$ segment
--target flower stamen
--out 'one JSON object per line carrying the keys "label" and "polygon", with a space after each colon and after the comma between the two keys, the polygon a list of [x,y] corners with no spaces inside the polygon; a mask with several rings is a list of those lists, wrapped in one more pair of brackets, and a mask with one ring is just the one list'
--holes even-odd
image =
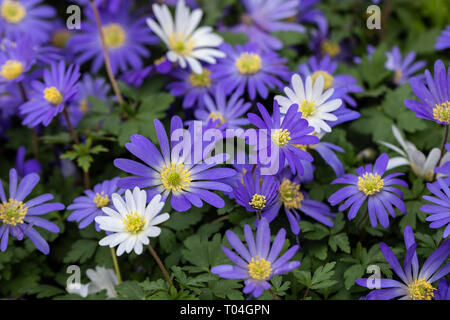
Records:
{"label": "flower stamen", "polygon": [[126,231],[132,234],[137,234],[141,232],[142,232],[146,223],[146,219],[145,219],[137,213],[135,212],[129,212],[123,219],[124,226]]}
{"label": "flower stamen", "polygon": [[23,66],[21,62],[13,60],[7,60],[2,66],[1,68],[0,75],[4,78],[9,81],[13,80],[19,77],[23,72]]}
{"label": "flower stamen", "polygon": [[210,78],[211,71],[207,69],[204,68],[201,74],[193,73],[192,72],[189,76],[189,82],[190,82],[192,86],[197,87],[210,88],[211,86],[211,76]]}
{"label": "flower stamen", "polygon": [[172,162],[168,165],[164,165],[161,171],[161,181],[165,189],[175,192],[178,192],[185,188],[189,187],[192,178],[190,178],[191,172],[187,169],[186,169],[182,163],[176,164]]}
{"label": "flower stamen", "polygon": [[428,282],[424,279],[423,278],[419,278],[412,283],[408,285],[410,299],[415,300],[431,300],[434,296],[434,292],[436,289]]}
{"label": "flower stamen", "polygon": [[100,208],[104,207],[108,205],[110,200],[109,201],[109,196],[104,194],[103,190],[101,193],[97,193],[93,201],[95,201],[94,202],[98,208]]}
{"label": "flower stamen", "polygon": [[313,101],[303,100],[299,107],[298,111],[302,113],[302,118],[307,119],[314,115],[316,111],[316,105],[315,101]]}
{"label": "flower stamen", "polygon": [[115,49],[119,48],[123,46],[126,40],[126,33],[122,26],[116,23],[113,23],[102,27],[102,30],[104,35],[105,43],[108,48]]}
{"label": "flower stamen", "polygon": [[450,101],[447,101],[440,104],[436,104],[434,109],[433,107],[433,116],[435,120],[448,124],[450,123]]}
{"label": "flower stamen", "polygon": [[282,147],[284,146],[291,140],[290,133],[287,129],[276,129],[271,135],[271,139],[277,146]]}
{"label": "flower stamen", "polygon": [[261,70],[262,66],[261,62],[261,58],[258,54],[245,52],[241,54],[239,58],[236,61],[236,66],[240,73],[246,75],[251,75],[256,73]]}
{"label": "flower stamen", "polygon": [[379,192],[383,189],[384,185],[384,182],[382,178],[376,172],[375,174],[369,173],[365,173],[362,177],[358,177],[357,188],[361,191],[367,196],[372,195]]}
{"label": "flower stamen", "polygon": [[323,90],[326,90],[332,87],[333,87],[334,78],[333,77],[331,74],[325,71],[316,71],[316,72],[312,74],[312,79],[314,84],[315,82],[319,76],[322,76],[324,80],[324,85]]}
{"label": "flower stamen", "polygon": [[272,271],[271,264],[270,262],[258,256],[254,257],[253,257],[248,265],[248,272],[251,278],[255,280],[266,280],[269,278]]}
{"label": "flower stamen", "polygon": [[21,5],[18,1],[5,0],[2,5],[1,8],[1,15],[7,22],[16,24],[20,22],[24,19],[26,15],[26,11],[25,7]]}
{"label": "flower stamen", "polygon": [[23,222],[27,213],[28,209],[23,202],[19,202],[16,200],[10,198],[8,202],[3,202],[0,206],[0,221],[6,224],[14,226]]}
{"label": "flower stamen", "polygon": [[185,39],[185,37],[183,33],[172,33],[168,38],[169,46],[172,50],[178,54],[183,55],[188,55],[194,48],[194,42],[191,38]]}
{"label": "flower stamen", "polygon": [[266,197],[263,195],[258,194],[254,194],[252,197],[251,201],[249,203],[250,206],[256,210],[258,210],[259,211],[264,209],[266,205]]}
{"label": "flower stamen", "polygon": [[282,182],[279,188],[279,194],[280,198],[284,205],[288,209],[300,209],[302,200],[304,200],[304,196],[300,190],[300,184],[295,183],[285,178]]}
{"label": "flower stamen", "polygon": [[61,104],[63,100],[63,96],[59,90],[55,87],[49,87],[44,90],[44,98],[50,103],[56,106],[57,105]]}

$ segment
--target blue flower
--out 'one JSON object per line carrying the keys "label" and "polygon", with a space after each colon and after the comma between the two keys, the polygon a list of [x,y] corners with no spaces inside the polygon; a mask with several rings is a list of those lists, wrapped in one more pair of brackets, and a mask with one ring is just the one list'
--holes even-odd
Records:
{"label": "blue flower", "polygon": [[432,192],[435,197],[431,196],[423,196],[423,200],[424,199],[433,203],[434,204],[427,204],[422,206],[420,210],[427,213],[431,213],[431,215],[426,218],[426,221],[433,222],[430,224],[430,228],[439,228],[443,226],[447,226],[446,227],[443,234],[443,238],[447,238],[450,234],[450,190],[449,186],[450,178],[438,178],[435,183],[427,183],[427,188]]}

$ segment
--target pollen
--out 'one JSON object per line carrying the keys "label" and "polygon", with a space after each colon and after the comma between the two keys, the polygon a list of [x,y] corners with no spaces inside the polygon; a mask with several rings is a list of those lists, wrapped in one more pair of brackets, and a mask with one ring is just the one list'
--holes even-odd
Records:
{"label": "pollen", "polygon": [[277,146],[282,147],[284,146],[291,140],[290,133],[287,129],[276,129],[271,135],[271,139]]}
{"label": "pollen", "polygon": [[383,180],[378,174],[366,173],[363,176],[358,178],[357,186],[359,190],[363,192],[364,192],[365,196],[372,195],[379,192],[383,189],[384,185],[384,181]]}
{"label": "pollen", "polygon": [[255,280],[267,280],[270,276],[272,271],[271,264],[270,262],[258,256],[254,257],[253,257],[248,265],[248,272],[251,278]]}
{"label": "pollen", "polygon": [[211,71],[207,69],[203,68],[202,73],[199,74],[195,73],[191,73],[189,76],[189,82],[190,82],[192,86],[196,87],[209,88],[211,87],[211,76],[210,78]]}
{"label": "pollen", "polygon": [[394,75],[394,82],[397,84],[399,84],[402,78],[403,74],[402,70],[400,69],[396,70],[396,71]]}
{"label": "pollen", "polygon": [[0,75],[4,78],[9,81],[13,80],[19,77],[23,72],[23,66],[21,62],[13,60],[7,60],[2,66],[1,68]]}
{"label": "pollen", "polygon": [[338,55],[341,51],[340,45],[332,43],[328,41],[324,41],[321,46],[322,52],[327,54],[332,58]]}
{"label": "pollen", "polygon": [[419,278],[412,283],[408,285],[410,299],[415,300],[431,300],[434,296],[434,292],[436,289],[428,282],[424,279],[423,278]]}
{"label": "pollen", "polygon": [[11,23],[16,24],[20,22],[25,18],[26,14],[26,9],[17,1],[5,0],[2,5],[1,8],[1,15],[7,22]]}
{"label": "pollen", "polygon": [[434,109],[433,107],[433,116],[435,120],[448,124],[450,123],[450,101],[447,101],[440,104],[436,104]]}
{"label": "pollen", "polygon": [[334,78],[333,77],[331,74],[325,71],[316,71],[312,76],[313,83],[315,83],[315,82],[319,76],[322,76],[324,80],[324,86],[323,90],[326,90],[332,87],[333,87]]}
{"label": "pollen", "polygon": [[221,124],[225,123],[225,120],[222,113],[217,111],[218,112],[212,112],[209,114],[209,118],[215,121],[215,120],[219,120]]}
{"label": "pollen", "polygon": [[82,99],[84,100],[81,100],[80,105],[79,107],[82,113],[84,114],[88,113],[89,109],[88,103],[86,99]]}
{"label": "pollen", "polygon": [[164,165],[161,171],[161,181],[165,189],[175,192],[178,192],[185,188],[189,187],[192,178],[190,177],[191,173],[188,169],[186,169],[182,163],[178,164],[172,162],[168,165]]}
{"label": "pollen", "polygon": [[264,209],[266,205],[266,197],[263,195],[258,194],[254,194],[252,197],[251,201],[249,203],[250,206],[256,210],[258,210],[259,211]]}
{"label": "pollen", "polygon": [[154,60],[154,64],[157,65],[158,65],[166,61],[166,57],[164,56],[163,56],[159,58]]}
{"label": "pollen", "polygon": [[188,55],[194,48],[194,41],[190,38],[186,39],[183,33],[172,33],[168,38],[169,46],[172,50],[178,54],[183,55]]}
{"label": "pollen", "polygon": [[250,53],[245,52],[247,53],[242,53],[238,59],[236,61],[236,66],[239,71],[241,74],[250,75],[256,74],[257,72],[261,70],[262,66],[261,62],[261,58],[258,54]]}
{"label": "pollen", "polygon": [[142,216],[135,212],[129,212],[123,219],[123,223],[126,231],[132,234],[138,234],[143,231],[146,221]]}
{"label": "pollen", "polygon": [[23,222],[27,213],[28,209],[23,202],[19,202],[14,199],[9,199],[9,202],[3,202],[0,206],[0,220],[5,224],[15,226]]}
{"label": "pollen", "polygon": [[65,48],[68,41],[71,37],[71,33],[69,31],[65,30],[59,30],[54,33],[53,34],[51,40],[52,45],[58,48],[62,48],[61,49]]}
{"label": "pollen", "polygon": [[61,104],[63,100],[63,96],[59,90],[57,88],[53,87],[49,87],[44,90],[44,98],[50,103],[56,106],[57,105]]}
{"label": "pollen", "polygon": [[314,115],[316,111],[316,103],[313,101],[303,100],[303,101],[299,106],[299,107],[298,111],[302,113],[302,118],[307,119]]}
{"label": "pollen", "polygon": [[288,179],[283,179],[283,180],[279,188],[279,194],[280,198],[284,205],[288,209],[300,209],[302,200],[304,200],[304,196],[300,190],[300,184],[292,182]]}
{"label": "pollen", "polygon": [[112,24],[107,25],[102,28],[106,45],[108,48],[115,49],[119,48],[123,46],[126,40],[126,33],[122,26],[116,23],[112,23]]}
{"label": "pollen", "polygon": [[109,198],[109,196],[104,194],[104,192],[100,192],[102,193],[96,193],[94,200],[93,200],[97,207],[100,208],[104,207],[108,205],[110,201]]}

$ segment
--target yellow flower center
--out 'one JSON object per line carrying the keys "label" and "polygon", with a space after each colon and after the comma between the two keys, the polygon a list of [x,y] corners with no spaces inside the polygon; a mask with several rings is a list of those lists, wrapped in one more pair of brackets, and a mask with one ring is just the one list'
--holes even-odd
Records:
{"label": "yellow flower center", "polygon": [[137,234],[143,231],[146,221],[142,216],[135,212],[131,212],[126,215],[123,219],[123,223],[126,231],[132,234]]}
{"label": "yellow flower center", "polygon": [[271,135],[271,139],[274,143],[280,147],[282,147],[284,146],[291,140],[290,133],[287,129],[276,129]]}
{"label": "yellow flower center", "polygon": [[303,100],[303,101],[299,106],[299,107],[298,111],[302,113],[302,118],[307,119],[315,114],[316,110],[315,101],[313,101]]}
{"label": "yellow flower center", "polygon": [[59,30],[54,33],[53,34],[51,40],[52,45],[58,48],[65,48],[68,41],[71,37],[71,35],[69,31],[65,30]]}
{"label": "yellow flower center", "polygon": [[116,23],[112,23],[112,24],[107,25],[102,28],[106,45],[109,48],[115,49],[119,48],[123,46],[126,40],[126,35],[125,31],[122,26]]}
{"label": "yellow flower center", "polygon": [[201,74],[193,73],[192,72],[189,76],[189,82],[195,87],[202,87],[207,88],[211,87],[211,80],[210,76],[211,72],[210,70],[204,68]]}
{"label": "yellow flower center", "polygon": [[19,202],[14,199],[9,199],[9,202],[3,202],[0,206],[0,220],[4,223],[9,225],[16,226],[17,224],[22,223],[27,213],[28,209],[23,202]]}
{"label": "yellow flower center", "polygon": [[59,90],[54,87],[49,87],[44,90],[44,98],[50,103],[56,106],[57,105],[61,104],[63,100],[63,96]]}
{"label": "yellow flower center", "polygon": [[431,284],[424,279],[420,278],[419,279],[408,285],[410,299],[415,300],[431,300],[434,296],[434,292],[435,288],[433,288]]}
{"label": "yellow flower center", "polygon": [[109,196],[104,194],[104,192],[100,192],[102,193],[97,193],[93,201],[95,201],[94,202],[98,208],[100,208],[104,207],[108,205],[110,200],[109,201]]}
{"label": "yellow flower center", "polygon": [[326,90],[332,87],[333,85],[334,80],[333,76],[329,73],[325,71],[316,71],[312,76],[313,83],[316,81],[319,76],[322,76],[324,80],[324,86],[323,90]]}
{"label": "yellow flower center", "polygon": [[402,77],[402,71],[403,70],[400,69],[396,70],[396,71],[394,75],[394,82],[397,84],[399,84]]}
{"label": "yellow flower center", "polygon": [[283,179],[283,180],[279,188],[279,195],[284,205],[288,209],[298,209],[301,207],[301,203],[304,199],[304,195],[300,191],[300,184],[295,183],[287,179]]}
{"label": "yellow flower center", "polygon": [[364,173],[363,177],[358,177],[358,179],[357,186],[360,191],[364,192],[365,195],[372,195],[379,192],[383,189],[384,183],[383,179],[377,174],[368,173]]}
{"label": "yellow flower center", "polygon": [[258,256],[255,257],[257,258],[252,258],[249,264],[248,265],[248,272],[251,278],[257,280],[267,280],[269,277],[272,271],[271,264],[270,262]]}
{"label": "yellow flower center", "polygon": [[322,52],[327,54],[332,58],[339,54],[341,50],[339,44],[330,43],[329,41],[324,41],[321,46],[322,50]]}
{"label": "yellow flower center", "polygon": [[258,194],[254,194],[252,197],[251,201],[249,203],[250,206],[256,210],[260,211],[261,210],[265,208],[266,204],[266,197],[263,195]]}
{"label": "yellow flower center", "polygon": [[158,65],[166,61],[166,57],[164,56],[163,56],[159,58],[155,60],[154,59],[154,64],[157,65]]}
{"label": "yellow flower center", "polygon": [[220,120],[221,125],[222,124],[225,123],[225,120],[221,112],[211,112],[209,116],[209,118],[215,121],[216,120]]}
{"label": "yellow flower center", "polygon": [[238,59],[236,61],[236,66],[241,74],[249,74],[251,75],[256,73],[262,68],[260,55],[252,53],[242,53]]}
{"label": "yellow flower center", "polygon": [[11,81],[19,77],[23,72],[23,66],[21,62],[13,60],[7,60],[2,66],[1,68],[0,75],[7,80]]}
{"label": "yellow flower center", "polygon": [[18,23],[23,20],[26,15],[26,9],[17,1],[15,1],[5,0],[2,5],[1,8],[1,15],[7,22],[12,23]]}
{"label": "yellow flower center", "polygon": [[87,99],[83,99],[82,101],[81,99],[80,105],[79,107],[83,114],[84,114],[88,113],[89,109],[89,108],[88,104]]}
{"label": "yellow flower center", "polygon": [[163,185],[166,189],[175,192],[180,192],[183,188],[187,188],[192,180],[192,178],[190,178],[191,172],[185,168],[183,164],[175,164],[172,162],[168,165],[164,165],[161,171],[161,180]]}
{"label": "yellow flower center", "polygon": [[169,46],[172,50],[178,54],[183,55],[188,55],[194,48],[194,42],[191,38],[185,39],[185,37],[183,33],[172,33],[168,38]]}
{"label": "yellow flower center", "polygon": [[450,122],[450,101],[447,101],[440,104],[436,104],[435,108],[433,108],[433,115],[434,119],[444,123],[449,124]]}

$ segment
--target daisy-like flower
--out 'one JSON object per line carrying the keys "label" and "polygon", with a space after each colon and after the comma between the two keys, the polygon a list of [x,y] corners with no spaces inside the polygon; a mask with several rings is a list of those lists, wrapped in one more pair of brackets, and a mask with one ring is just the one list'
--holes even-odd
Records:
{"label": "daisy-like flower", "polygon": [[350,207],[348,215],[349,220],[354,219],[360,208],[363,203],[368,199],[368,213],[372,227],[377,227],[378,221],[386,229],[389,225],[389,220],[388,213],[395,219],[395,214],[393,206],[400,210],[404,215],[406,208],[402,200],[403,194],[400,190],[392,185],[400,185],[408,188],[407,183],[402,180],[396,178],[404,173],[395,173],[384,176],[389,158],[386,154],[382,154],[376,159],[373,169],[371,164],[360,167],[355,170],[357,175],[351,174],[347,174],[333,181],[332,184],[347,184],[349,185],[331,195],[328,200],[333,206],[345,200],[343,204],[338,207],[339,211],[343,211]]}
{"label": "daisy-like flower", "polygon": [[449,48],[450,48],[450,25],[448,25],[441,33],[439,37],[436,40],[435,49],[438,50],[443,50]]}
{"label": "daisy-like flower", "polygon": [[[226,161],[224,154],[220,154],[202,159],[195,157],[194,147],[200,154],[208,154],[207,149],[202,149],[203,145],[183,139],[179,141],[169,141],[163,125],[159,120],[155,119],[154,123],[161,150],[161,153],[152,142],[143,136],[135,134],[130,137],[131,142],[124,145],[130,152],[145,163],[145,165],[134,160],[122,159],[116,159],[113,164],[119,169],[136,176],[123,178],[119,181],[118,185],[123,188],[132,188],[136,186],[147,189],[149,199],[157,194],[161,194],[164,202],[169,196],[172,208],[178,211],[186,211],[193,205],[200,208],[204,201],[218,208],[224,207],[225,203],[222,198],[208,190],[217,190],[227,192],[233,190],[230,186],[217,180],[232,176],[237,173],[231,168],[212,168]],[[175,131],[180,132],[183,128],[183,122],[177,115],[171,118],[170,138]],[[171,151],[180,143],[184,143],[183,156]]]}
{"label": "daisy-like flower", "polygon": [[441,279],[438,283],[438,288],[434,293],[433,301],[434,300],[450,300],[450,288],[449,284],[445,279]]}
{"label": "daisy-like flower", "polygon": [[47,41],[50,36],[52,27],[52,23],[49,19],[54,17],[56,15],[56,11],[53,7],[41,4],[42,0],[0,0],[0,33],[10,39],[17,40],[24,36],[32,36],[37,42],[42,43]]}
{"label": "daisy-like flower", "polygon": [[86,274],[90,281],[89,283],[85,284],[79,284],[72,283],[67,286],[66,291],[71,294],[76,294],[84,298],[86,298],[88,295],[97,293],[101,291],[106,290],[106,294],[108,298],[113,298],[117,297],[117,293],[114,288],[118,285],[118,280],[116,275],[113,269],[108,269],[97,265],[95,269],[87,269]]}
{"label": "daisy-like flower", "polygon": [[34,63],[35,57],[33,47],[31,41],[18,41],[17,43],[10,41],[2,41],[0,47],[0,83],[14,83],[22,81],[29,70]]}
{"label": "daisy-like flower", "polygon": [[217,87],[214,92],[214,98],[207,94],[204,98],[205,109],[196,109],[194,113],[196,118],[203,121],[214,120],[219,120],[221,125],[225,125],[226,128],[237,129],[249,124],[248,119],[240,117],[251,107],[251,103],[244,103],[244,99],[240,98],[239,93],[235,93],[227,99],[223,88]]}
{"label": "daisy-like flower", "polygon": [[[258,103],[258,108],[262,118],[252,113],[248,113],[248,118],[251,123],[260,129],[266,130],[267,136],[259,140],[256,145],[257,154],[262,154],[261,150],[265,149],[270,150],[271,158],[275,152],[278,168],[277,173],[282,170],[286,162],[289,166],[293,174],[297,173],[303,176],[304,169],[300,160],[313,161],[313,157],[299,146],[317,144],[320,140],[315,136],[310,134],[314,129],[310,126],[306,120],[302,119],[302,114],[297,111],[299,106],[293,105],[290,107],[282,121],[280,117],[280,109],[276,101],[274,101],[273,112],[273,117],[271,117],[265,107]],[[269,154],[267,151],[263,154]]]}
{"label": "daisy-like flower", "polygon": [[[119,70],[123,72],[127,71],[131,68],[137,69],[143,66],[142,59],[150,56],[150,52],[146,47],[146,45],[157,43],[157,38],[149,33],[145,23],[145,19],[141,16],[139,12],[130,14],[130,1],[122,1],[120,5],[120,10],[113,12],[102,12],[101,16],[102,28],[106,46],[109,54],[113,73],[117,74]],[[91,72],[96,74],[104,64],[104,60],[103,49],[99,30],[96,23],[92,10],[85,10],[88,16],[89,20],[83,23],[83,27],[80,33],[74,34],[72,38],[69,40],[68,47],[72,49],[77,56],[77,63],[82,64],[92,59]]]}
{"label": "daisy-like flower", "polygon": [[412,76],[426,65],[426,62],[422,60],[420,61],[414,62],[417,53],[413,51],[407,54],[403,60],[402,55],[398,46],[394,46],[391,51],[386,52],[387,60],[385,64],[386,69],[391,70],[395,72],[393,81],[397,85],[401,85],[409,81]]}
{"label": "daisy-like flower", "polygon": [[106,216],[98,216],[94,219],[99,225],[101,229],[112,233],[100,240],[99,245],[104,246],[117,247],[117,255],[120,256],[125,252],[129,253],[134,250],[136,254],[140,255],[143,250],[143,245],[149,245],[149,237],[158,237],[162,230],[157,226],[170,218],[168,213],[159,214],[165,204],[161,199],[161,195],[155,195],[147,205],[147,193],[136,186],[132,192],[126,189],[125,196],[125,202],[119,194],[115,193],[111,196],[115,209],[108,207],[103,207],[102,209]]}
{"label": "daisy-like flower", "polygon": [[434,196],[423,196],[423,200],[424,199],[433,203],[424,205],[419,209],[422,211],[431,214],[425,220],[431,222],[430,227],[434,229],[446,226],[443,234],[443,238],[447,238],[450,234],[450,187],[449,189],[450,178],[438,178],[435,183],[427,183],[427,187]]}
{"label": "daisy-like flower", "polygon": [[[406,253],[403,269],[392,251],[385,243],[381,242],[379,246],[384,257],[401,281],[390,279],[375,279],[379,284],[381,288],[371,291],[366,297],[367,300],[390,300],[399,297],[400,300],[433,300],[436,290],[433,286],[433,283],[446,276],[450,270],[450,263],[448,263],[439,269],[439,268],[446,260],[450,252],[450,240],[446,241],[440,246],[430,255],[421,268],[420,268],[416,251],[417,246],[412,228],[409,225],[404,228],[404,238]],[[373,288],[373,279],[360,278],[356,280],[357,284],[364,287]]]}
{"label": "daisy-like flower", "polygon": [[70,65],[66,70],[65,62],[61,61],[59,64],[53,63],[50,70],[46,69],[43,74],[43,82],[35,81],[32,84],[32,90],[29,96],[29,100],[20,106],[20,113],[24,118],[22,124],[32,127],[42,124],[47,127],[54,117],[63,111],[66,104],[71,102],[76,96],[77,92],[78,80],[80,76],[78,65]]}
{"label": "daisy-like flower", "polygon": [[226,56],[222,51],[215,49],[224,41],[221,37],[213,33],[211,27],[205,26],[196,29],[202,17],[203,13],[199,8],[192,11],[186,6],[184,0],[178,0],[175,12],[175,18],[174,20],[167,6],[155,4],[152,7],[158,23],[149,17],[147,20],[147,24],[158,37],[164,42],[168,49],[167,58],[172,62],[177,62],[181,68],[185,69],[188,64],[194,73],[202,74],[203,69],[199,60],[211,64],[216,64],[216,58],[222,58]]}
{"label": "daisy-like flower", "polygon": [[31,193],[41,178],[35,173],[28,174],[19,182],[16,169],[11,169],[9,173],[9,197],[7,197],[3,187],[2,181],[0,179],[0,240],[1,238],[0,247],[1,251],[6,251],[8,244],[9,235],[16,237],[18,240],[22,240],[25,234],[30,239],[38,250],[45,254],[49,253],[50,249],[48,244],[44,239],[33,227],[39,227],[54,233],[61,231],[57,225],[45,219],[37,216],[46,214],[50,212],[63,210],[65,208],[63,204],[59,203],[47,203],[54,198],[52,194],[44,194],[25,202],[26,197]]}
{"label": "daisy-like flower", "polygon": [[243,292],[253,297],[258,298],[266,290],[270,289],[270,280],[273,276],[285,274],[297,268],[301,265],[299,261],[289,261],[295,254],[298,250],[299,246],[295,245],[287,250],[284,254],[279,257],[286,240],[286,232],[283,228],[279,230],[271,246],[271,235],[269,225],[266,219],[263,218],[258,226],[255,238],[249,225],[244,225],[244,234],[248,250],[236,234],[231,231],[226,232],[227,239],[232,247],[239,255],[224,246],[222,248],[226,255],[234,264],[219,265],[212,268],[211,272],[225,279],[240,279],[245,280],[245,285]]}
{"label": "daisy-like flower", "polygon": [[[104,216],[102,209],[108,207],[112,208],[111,196],[115,193],[122,194],[124,190],[118,190],[117,181],[118,183],[119,178],[115,178],[111,180],[106,180],[98,184],[91,190],[85,190],[85,195],[75,198],[72,204],[67,207],[67,210],[74,210],[67,219],[69,221],[75,221],[79,223],[79,228],[82,229],[91,224],[97,216]],[[97,231],[100,231],[99,225],[96,222],[95,226]]]}
{"label": "daisy-like flower", "polygon": [[[419,150],[416,147],[413,143],[404,139],[399,129],[393,125],[392,129],[394,136],[399,143],[401,148],[389,143],[382,141],[379,142],[400,155],[400,157],[396,157],[389,159],[386,171],[403,165],[409,165],[413,171],[417,176],[421,177],[427,181],[433,181],[435,174],[434,170],[438,164],[441,154],[440,148],[433,148],[427,157]],[[440,162],[441,165],[450,160],[450,153],[446,153]]]}
{"label": "daisy-like flower", "polygon": [[22,178],[29,174],[34,173],[39,173],[42,169],[42,167],[40,163],[36,159],[32,159],[26,160],[25,161],[26,151],[25,147],[21,146],[22,147],[19,147],[17,151],[15,164],[15,168],[20,179],[21,178]]}
{"label": "daisy-like flower", "polygon": [[414,93],[420,100],[420,101],[409,99],[404,101],[405,105],[411,110],[415,112],[416,117],[431,120],[437,123],[446,125],[450,124],[450,93],[448,89],[450,86],[450,76],[447,75],[446,69],[444,64],[441,60],[437,60],[434,65],[434,79],[428,69],[425,72],[425,82],[420,78],[413,77],[410,81],[411,88]]}
{"label": "daisy-like flower", "polygon": [[291,81],[292,89],[289,87],[285,87],[284,91],[287,97],[278,95],[274,98],[279,104],[281,109],[281,113],[286,114],[292,105],[295,104],[298,106],[298,110],[301,114],[302,118],[307,120],[309,125],[313,127],[315,132],[319,134],[323,131],[327,132],[331,132],[331,128],[327,121],[336,121],[338,118],[332,112],[337,110],[342,104],[342,100],[337,98],[335,99],[330,99],[334,92],[334,88],[329,88],[324,93],[325,80],[321,73],[315,80],[310,76],[307,77],[304,85],[302,78],[297,74],[293,74]]}
{"label": "daisy-like flower", "polygon": [[[448,161],[441,161],[441,166],[436,168],[435,169],[434,171],[439,174],[449,176],[450,174],[450,160],[446,160]],[[446,143],[445,147],[447,151],[446,155],[443,157],[446,157],[450,152],[450,144]]]}
{"label": "daisy-like flower", "polygon": [[252,100],[256,98],[257,94],[262,98],[267,98],[269,92],[268,88],[282,88],[283,84],[280,80],[287,80],[290,74],[286,64],[286,59],[280,57],[277,53],[270,51],[263,51],[254,43],[248,43],[244,45],[237,45],[233,48],[230,44],[222,44],[221,49],[227,54],[227,58],[221,60],[217,65],[212,68],[213,72],[212,77],[217,80],[218,85],[222,86],[228,94],[235,90],[241,94],[247,91]]}

